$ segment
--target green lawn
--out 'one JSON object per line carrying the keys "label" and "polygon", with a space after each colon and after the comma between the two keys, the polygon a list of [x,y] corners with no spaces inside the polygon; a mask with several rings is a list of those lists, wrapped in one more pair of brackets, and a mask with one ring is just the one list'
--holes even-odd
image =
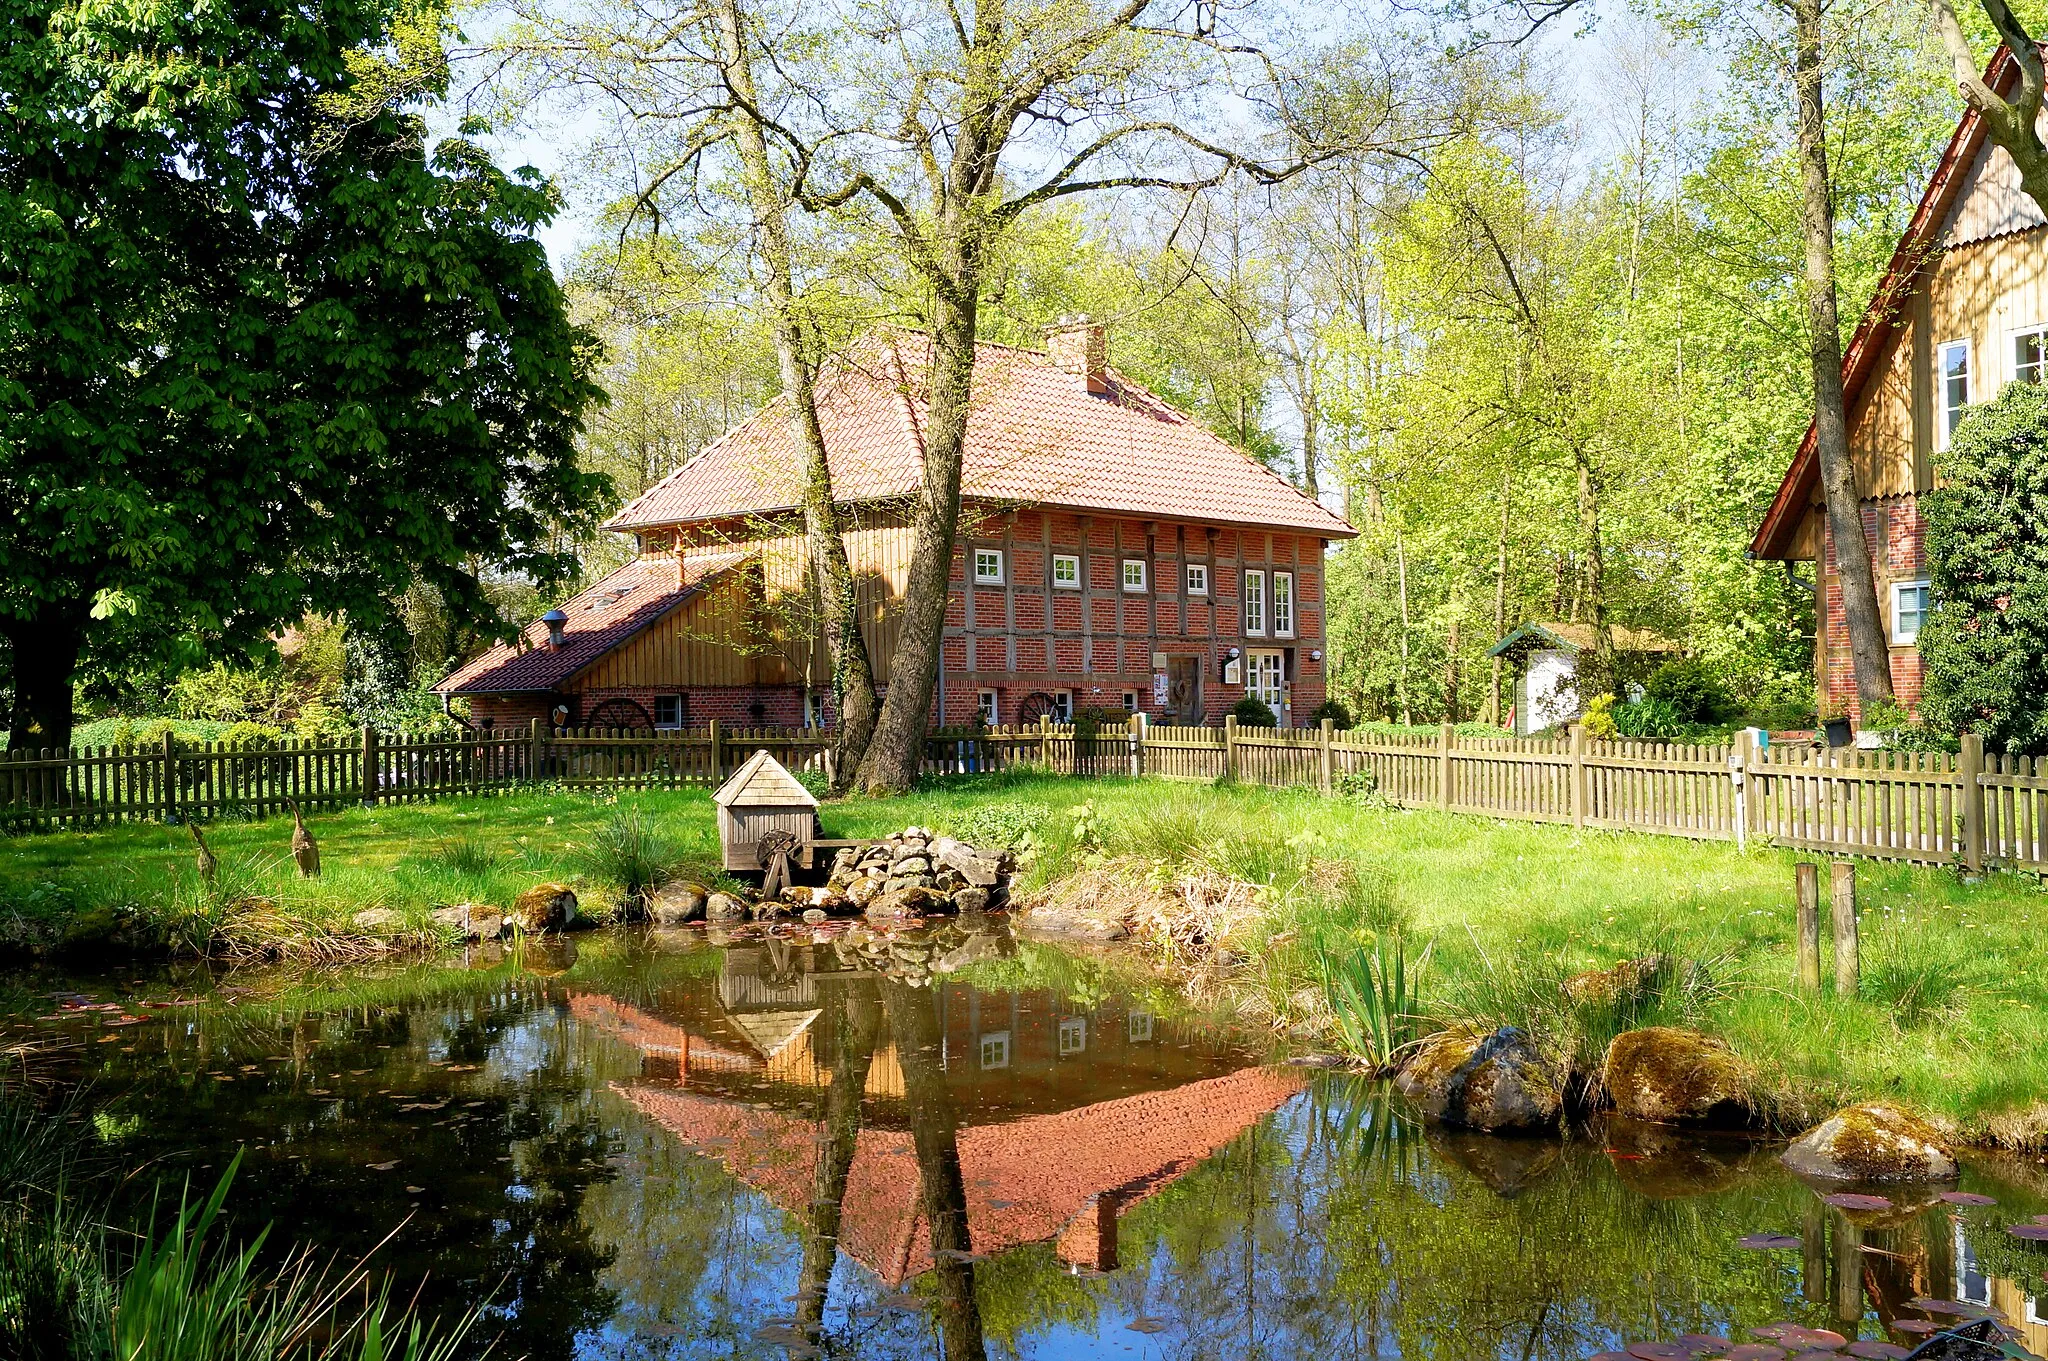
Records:
{"label": "green lawn", "polygon": [[[1794,853],[1396,810],[1293,792],[1021,776],[952,783],[898,799],[848,802],[824,810],[827,836],[872,836],[915,822],[981,838],[1029,829],[1037,849],[1027,877],[1036,885],[1091,866],[1136,896],[1194,872],[1258,884],[1256,908],[1217,932],[1232,984],[1284,1024],[1317,1021],[1317,963],[1369,931],[1399,931],[1412,953],[1434,943],[1424,1003],[1431,1016],[1526,1024],[1590,1062],[1616,1027],[1635,1022],[1687,1023],[1723,1036],[1761,1069],[1764,1090],[1793,1124],[1850,1098],[1891,1095],[2010,1142],[2033,1136],[2048,1105],[2048,987],[2039,942],[2048,904],[2035,880],[2003,875],[1967,885],[1952,871],[1861,863],[1864,987],[1859,1000],[1801,996],[1792,986]],[[316,939],[368,905],[421,915],[432,903],[509,900],[524,886],[548,878],[579,880],[603,898],[582,848],[617,811],[637,809],[667,838],[683,872],[710,877],[717,847],[708,795],[695,790],[593,798],[541,793],[345,812],[312,818],[327,873],[317,882],[291,875],[288,819],[208,828],[233,892],[267,901],[264,914],[240,914],[200,891],[183,829],[145,826],[0,841],[0,936],[49,941],[77,922],[129,914],[188,942],[237,931]],[[1654,951],[1678,960],[1681,981],[1623,1017],[1572,1010],[1557,985],[1570,974]]]}

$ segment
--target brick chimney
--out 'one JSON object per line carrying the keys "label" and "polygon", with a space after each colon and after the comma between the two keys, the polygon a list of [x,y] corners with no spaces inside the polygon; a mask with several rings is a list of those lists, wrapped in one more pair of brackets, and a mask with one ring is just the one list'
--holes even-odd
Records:
{"label": "brick chimney", "polygon": [[1107,326],[1082,315],[1063,318],[1045,331],[1047,353],[1058,367],[1082,379],[1088,393],[1099,395],[1109,392],[1106,375],[1107,357]]}

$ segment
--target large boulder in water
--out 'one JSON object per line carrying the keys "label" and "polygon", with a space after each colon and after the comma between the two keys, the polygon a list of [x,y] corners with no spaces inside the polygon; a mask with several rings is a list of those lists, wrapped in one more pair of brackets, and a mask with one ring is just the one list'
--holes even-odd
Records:
{"label": "large boulder in water", "polygon": [[1833,1182],[1935,1182],[1953,1180],[1958,1174],[1958,1162],[1943,1133],[1927,1120],[1895,1104],[1879,1102],[1843,1108],[1795,1141],[1781,1156],[1781,1161],[1797,1175],[1815,1180]]}
{"label": "large boulder in water", "polygon": [[1661,1124],[1740,1125],[1753,1121],[1752,1070],[1723,1042],[1693,1031],[1667,1027],[1648,1027],[1621,1033],[1610,1044],[1603,1064],[1602,1081],[1617,1114],[1626,1118]]}
{"label": "large boulder in water", "polygon": [[649,916],[658,927],[673,927],[703,919],[709,897],[709,891],[700,884],[688,881],[677,881],[662,886],[648,901]]}
{"label": "large boulder in water", "polygon": [[1526,1033],[1514,1026],[1490,1032],[1446,1031],[1426,1039],[1396,1077],[1396,1088],[1417,1103],[1424,1117],[1452,1126],[1489,1131],[1532,1131],[1549,1129],[1557,1123],[1563,1106],[1565,1075],[1561,1065],[1542,1053]]}
{"label": "large boulder in water", "polygon": [[576,922],[578,914],[577,894],[568,885],[559,883],[542,883],[524,890],[516,899],[511,912],[512,919],[523,932],[537,934],[568,929]]}

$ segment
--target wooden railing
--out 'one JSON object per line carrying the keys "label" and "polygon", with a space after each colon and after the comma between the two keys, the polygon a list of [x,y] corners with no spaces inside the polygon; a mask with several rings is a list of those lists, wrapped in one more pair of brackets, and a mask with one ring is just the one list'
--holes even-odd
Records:
{"label": "wooden railing", "polygon": [[[1748,739],[1715,746],[1586,739],[1582,729],[1558,740],[1460,737],[1447,724],[1434,735],[1298,730],[1157,726],[1134,716],[1127,726],[1082,729],[1050,722],[928,737],[923,768],[930,775],[973,776],[1027,768],[1080,777],[1135,776],[1308,788],[1327,794],[1362,788],[1398,805],[1513,819],[1721,840],[1759,840],[1825,852],[1964,866],[2048,869],[2048,759],[1985,757],[1979,738],[1965,736],[1960,755],[1753,746]],[[212,743],[0,753],[0,826],[11,830],[268,815],[293,804],[312,809],[431,799],[549,784],[614,788],[714,787],[753,751],[767,749],[791,769],[829,772],[831,733],[813,729],[731,728],[715,723],[689,731],[499,730],[436,739],[390,739],[367,730],[350,742],[287,741],[259,750]]]}

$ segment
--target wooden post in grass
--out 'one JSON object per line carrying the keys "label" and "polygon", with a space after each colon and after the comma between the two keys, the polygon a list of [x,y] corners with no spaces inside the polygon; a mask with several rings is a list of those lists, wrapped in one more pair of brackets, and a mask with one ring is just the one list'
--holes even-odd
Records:
{"label": "wooden post in grass", "polygon": [[1238,737],[1238,721],[1235,715],[1226,715],[1224,722],[1224,741],[1225,749],[1224,774],[1227,781],[1235,782],[1239,776]]}
{"label": "wooden post in grass", "polygon": [[1801,861],[1795,866],[1797,897],[1797,980],[1801,988],[1808,992],[1818,992],[1820,986],[1818,873],[1816,864]]}
{"label": "wooden post in grass", "polygon": [[543,780],[546,774],[546,751],[547,731],[541,718],[536,717],[530,720],[527,776],[529,781],[537,782]]}
{"label": "wooden post in grass", "polygon": [[1965,733],[1961,737],[1957,768],[1958,794],[1961,810],[1962,859],[1967,872],[1981,874],[1985,863],[1985,801],[1979,777],[1984,771],[1984,749],[1981,734]]}
{"label": "wooden post in grass", "polygon": [[720,720],[712,718],[708,725],[711,780],[714,788],[723,784],[725,776],[723,750],[723,727]]}
{"label": "wooden post in grass", "polygon": [[1583,829],[1586,819],[1588,800],[1587,768],[1585,764],[1587,752],[1587,732],[1583,723],[1573,723],[1569,731],[1569,740],[1571,764],[1569,768],[1570,788],[1570,808],[1572,823],[1575,828]]}
{"label": "wooden post in grass", "polygon": [[162,808],[164,821],[170,822],[175,820],[178,786],[178,761],[175,733],[167,728],[163,735],[162,756]]}
{"label": "wooden post in grass", "polygon": [[1039,744],[1041,765],[1047,773],[1053,772],[1052,719],[1050,714],[1041,714],[1038,721],[1040,740]]}
{"label": "wooden post in grass", "polygon": [[1334,791],[1334,760],[1333,745],[1334,721],[1327,717],[1321,720],[1319,731],[1319,781],[1322,794],[1329,797]]}
{"label": "wooden post in grass", "polygon": [[1447,721],[1440,725],[1438,758],[1439,772],[1438,808],[1448,812],[1452,803],[1452,752],[1455,741],[1455,729],[1453,724]]}
{"label": "wooden post in grass", "polygon": [[1840,861],[1831,866],[1831,890],[1836,994],[1841,997],[1855,997],[1858,991],[1860,967],[1854,862]]}
{"label": "wooden post in grass", "polygon": [[1133,712],[1127,721],[1129,765],[1129,774],[1135,778],[1144,775],[1144,733],[1145,721],[1142,714]]}
{"label": "wooden post in grass", "polygon": [[375,728],[367,724],[362,728],[360,745],[361,785],[361,801],[366,806],[373,805],[378,801],[380,784],[378,768],[379,763],[377,734]]}

